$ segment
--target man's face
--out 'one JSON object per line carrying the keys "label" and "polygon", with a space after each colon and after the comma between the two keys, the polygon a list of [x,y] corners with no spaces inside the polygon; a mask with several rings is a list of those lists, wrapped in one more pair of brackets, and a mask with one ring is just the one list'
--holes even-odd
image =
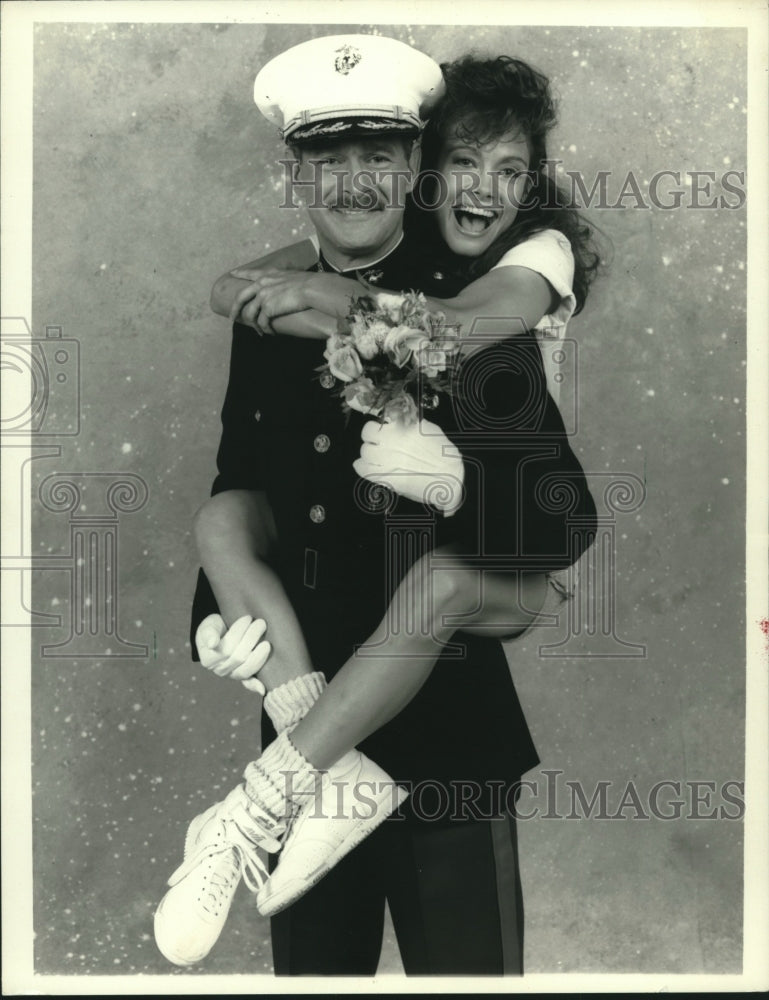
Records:
{"label": "man's face", "polygon": [[334,140],[303,147],[298,151],[297,186],[318,235],[322,251],[329,261],[338,267],[353,266],[357,261],[384,255],[396,244],[401,234],[406,194],[412,189],[416,155],[402,138],[381,136]]}

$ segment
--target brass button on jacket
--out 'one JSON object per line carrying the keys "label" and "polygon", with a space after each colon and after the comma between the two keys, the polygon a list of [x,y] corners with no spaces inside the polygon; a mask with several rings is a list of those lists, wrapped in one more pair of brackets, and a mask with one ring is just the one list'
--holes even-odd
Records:
{"label": "brass button on jacket", "polygon": [[324,522],[326,517],[325,508],[321,505],[313,505],[310,510],[309,514],[310,518],[314,523],[319,524]]}

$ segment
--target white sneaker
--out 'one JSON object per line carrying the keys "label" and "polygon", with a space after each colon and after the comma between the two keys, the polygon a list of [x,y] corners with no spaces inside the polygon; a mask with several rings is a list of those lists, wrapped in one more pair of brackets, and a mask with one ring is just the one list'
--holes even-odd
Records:
{"label": "white sneaker", "polygon": [[278,865],[257,894],[257,907],[262,916],[270,916],[287,907],[311,888],[338,862],[387,818],[407,797],[408,793],[393,782],[389,775],[366,756],[355,750],[347,754],[322,775],[315,792],[311,793],[291,824],[282,849]]}
{"label": "white sneaker", "polygon": [[280,849],[279,837],[285,832],[285,825],[257,809],[246,794],[243,786],[239,785],[221,802],[211,807],[191,821],[185,840],[184,861],[168,880],[171,889],[166,893],[155,914],[154,925],[156,943],[162,954],[172,963],[182,966],[192,965],[206,957],[221,933],[241,877],[253,892],[257,891],[268,877],[268,870],[256,851],[258,846],[271,853]]}

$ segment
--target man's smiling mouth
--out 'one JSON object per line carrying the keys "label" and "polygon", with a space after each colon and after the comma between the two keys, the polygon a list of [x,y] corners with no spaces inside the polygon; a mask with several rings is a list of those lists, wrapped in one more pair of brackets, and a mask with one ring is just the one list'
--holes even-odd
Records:
{"label": "man's smiling mouth", "polygon": [[498,217],[499,213],[491,209],[473,206],[462,205],[453,208],[453,214],[459,229],[469,235],[480,235],[486,231]]}

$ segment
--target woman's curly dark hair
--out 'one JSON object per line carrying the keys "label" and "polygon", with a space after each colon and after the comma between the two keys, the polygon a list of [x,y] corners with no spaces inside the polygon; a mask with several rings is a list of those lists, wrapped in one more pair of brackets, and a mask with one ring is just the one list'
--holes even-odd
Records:
{"label": "woman's curly dark hair", "polygon": [[[584,305],[590,283],[600,264],[600,256],[593,242],[593,228],[569,202],[568,197],[546,170],[547,153],[546,138],[557,122],[556,106],[546,77],[521,60],[506,56],[484,59],[469,54],[451,63],[441,64],[447,90],[434,107],[422,138],[422,170],[424,183],[417,188],[425,197],[412,199],[408,210],[410,231],[422,231],[431,255],[437,255],[443,264],[474,278],[489,271],[507,251],[537,232],[550,228],[559,230],[570,240],[575,262],[573,289],[577,301],[576,312]],[[484,145],[522,134],[527,138],[530,149],[530,173],[532,182],[514,223],[479,257],[470,259],[451,254],[447,257],[435,224],[428,221],[434,188],[430,183],[430,175],[435,176],[441,148],[448,138],[456,136],[471,145]]]}

